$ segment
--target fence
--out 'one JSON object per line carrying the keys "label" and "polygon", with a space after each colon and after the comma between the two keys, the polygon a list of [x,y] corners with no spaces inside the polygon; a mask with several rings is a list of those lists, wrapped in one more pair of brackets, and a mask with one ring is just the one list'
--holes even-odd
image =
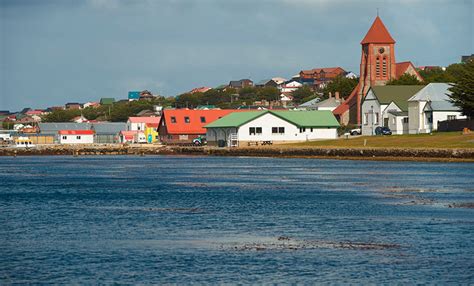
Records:
{"label": "fence", "polygon": [[474,130],[474,119],[458,119],[456,120],[455,120],[438,121],[438,131],[440,132],[457,131],[461,131],[465,128],[469,128],[470,130]]}

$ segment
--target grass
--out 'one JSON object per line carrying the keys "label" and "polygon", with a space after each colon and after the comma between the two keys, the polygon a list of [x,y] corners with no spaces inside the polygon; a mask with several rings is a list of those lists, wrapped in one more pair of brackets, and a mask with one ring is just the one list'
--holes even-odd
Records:
{"label": "grass", "polygon": [[[317,147],[340,148],[413,148],[458,148],[467,149],[474,148],[474,133],[463,135],[462,132],[439,132],[441,133],[410,135],[375,136],[362,136],[353,138],[345,139],[328,140],[314,141],[301,143],[287,144],[288,147]],[[364,140],[366,140],[366,144],[364,147]]]}

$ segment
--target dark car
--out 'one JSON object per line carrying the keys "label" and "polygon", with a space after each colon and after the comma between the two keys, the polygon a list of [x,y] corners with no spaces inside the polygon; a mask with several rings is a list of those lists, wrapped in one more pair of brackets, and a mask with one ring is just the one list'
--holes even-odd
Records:
{"label": "dark car", "polygon": [[392,135],[392,131],[387,127],[377,127],[375,130],[375,134],[378,135]]}

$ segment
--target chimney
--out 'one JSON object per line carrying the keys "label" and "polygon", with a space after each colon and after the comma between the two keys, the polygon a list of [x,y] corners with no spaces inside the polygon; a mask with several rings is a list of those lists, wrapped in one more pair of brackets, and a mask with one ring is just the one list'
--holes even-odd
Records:
{"label": "chimney", "polygon": [[338,100],[340,99],[339,95],[339,91],[336,91],[335,94],[335,99]]}
{"label": "chimney", "polygon": [[329,98],[332,98],[332,92],[329,92]]}

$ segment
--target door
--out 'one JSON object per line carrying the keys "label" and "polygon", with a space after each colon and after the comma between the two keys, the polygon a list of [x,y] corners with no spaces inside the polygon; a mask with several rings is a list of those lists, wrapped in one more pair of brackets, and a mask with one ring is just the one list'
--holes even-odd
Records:
{"label": "door", "polygon": [[388,127],[389,122],[389,118],[384,118],[383,125],[384,127]]}

